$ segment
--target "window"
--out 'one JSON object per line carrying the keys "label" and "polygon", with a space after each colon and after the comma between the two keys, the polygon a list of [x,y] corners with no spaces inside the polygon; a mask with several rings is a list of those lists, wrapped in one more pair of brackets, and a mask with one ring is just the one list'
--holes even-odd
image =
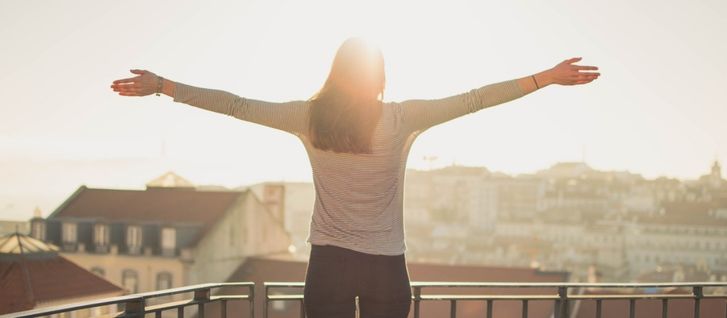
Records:
{"label": "window", "polygon": [[62,225],[62,241],[65,243],[75,243],[77,240],[77,227],[75,223],[70,223],[64,222]]}
{"label": "window", "polygon": [[109,243],[109,233],[108,226],[105,224],[96,224],[94,227],[94,241],[97,246],[107,246]]}
{"label": "window", "polygon": [[161,229],[161,246],[163,250],[174,250],[176,247],[176,232],[174,228],[166,227]]}
{"label": "window", "polygon": [[142,242],[142,232],[140,226],[128,226],[126,233],[126,243],[130,253],[138,253],[140,249]]}
{"label": "window", "polygon": [[161,272],[157,274],[157,290],[161,290],[168,289],[172,288],[172,274],[168,272]]}
{"label": "window", "polygon": [[122,286],[131,293],[137,293],[139,292],[138,287],[138,275],[136,271],[129,269],[127,269],[122,272]]}

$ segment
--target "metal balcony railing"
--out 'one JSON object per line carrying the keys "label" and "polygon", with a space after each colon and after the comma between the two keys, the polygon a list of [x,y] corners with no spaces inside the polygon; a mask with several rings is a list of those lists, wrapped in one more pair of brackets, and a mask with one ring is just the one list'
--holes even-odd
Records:
{"label": "metal balcony railing", "polygon": [[[536,301],[553,303],[552,313],[555,318],[568,318],[576,301],[594,301],[596,306],[595,318],[601,318],[604,302],[611,300],[628,300],[629,318],[636,318],[636,309],[639,301],[648,300],[661,300],[662,306],[661,317],[669,317],[669,301],[679,299],[693,300],[693,317],[701,318],[701,301],[707,299],[722,299],[727,316],[727,282],[649,283],[516,283],[494,282],[412,282],[413,317],[419,318],[422,310],[421,306],[423,302],[444,302],[449,304],[449,316],[453,318],[457,316],[457,305],[461,302],[482,302],[485,306],[485,317],[492,318],[495,302],[515,301],[520,303],[522,317],[528,318],[529,304]],[[228,317],[227,301],[247,302],[249,309],[244,312],[234,312],[233,317],[255,317],[255,284],[251,282],[194,285],[153,292],[135,294],[2,315],[0,318],[13,317],[41,317],[112,305],[116,305],[119,311],[105,316],[120,317],[144,317],[152,313],[155,317],[162,317],[162,313],[171,312],[178,317],[185,317],[185,308],[192,307],[197,309],[195,313],[199,318],[205,318],[205,305],[219,301],[220,318]],[[296,302],[300,304],[300,317],[305,317],[303,302],[303,282],[264,282],[265,296],[263,304],[263,318],[270,318],[269,307],[272,302]],[[173,301],[150,305],[150,300],[187,293],[193,294],[191,299]],[[212,295],[213,289],[236,287],[246,289],[246,294]],[[686,292],[676,294],[667,293],[657,294],[652,292],[654,288],[663,289],[675,288]],[[526,293],[493,293],[494,290],[531,289]],[[597,294],[596,292],[606,290],[622,290],[620,294]],[[425,293],[432,290],[450,290],[453,294]],[[462,294],[462,290],[473,290],[479,294]],[[716,293],[716,288],[721,288],[722,292]],[[589,294],[582,293],[588,289]]]}
{"label": "metal balcony railing", "polygon": [[[111,305],[117,305],[118,313],[111,313],[106,316],[113,317],[144,317],[148,314],[154,314],[155,317],[160,318],[165,311],[176,311],[178,317],[185,317],[185,307],[196,307],[199,318],[204,318],[205,306],[210,303],[220,302],[221,316],[227,317],[227,301],[245,301],[249,303],[249,317],[254,317],[254,282],[237,282],[235,283],[222,283],[194,285],[152,292],[134,294],[65,305],[21,312],[4,315],[0,315],[0,318],[18,318],[41,317],[57,314],[72,313],[77,311]],[[227,287],[247,287],[247,294],[235,295],[218,295],[212,296],[212,290]],[[150,300],[170,296],[180,295],[192,293],[192,299],[168,302],[152,305],[148,304]]]}
{"label": "metal balcony railing", "polygon": [[[628,300],[629,318],[636,318],[636,308],[638,300],[662,300],[662,317],[668,317],[669,301],[676,299],[694,299],[693,318],[700,318],[701,312],[700,302],[704,299],[724,299],[726,316],[727,318],[727,295],[723,292],[719,294],[705,294],[705,288],[727,288],[727,282],[653,283],[553,283],[459,282],[412,282],[413,317],[420,318],[422,302],[439,301],[449,302],[450,313],[449,317],[453,318],[457,317],[457,303],[465,301],[480,301],[485,303],[486,312],[484,317],[493,318],[493,309],[496,301],[521,301],[521,312],[523,318],[528,318],[529,303],[535,301],[553,301],[553,317],[558,318],[565,318],[570,317],[571,304],[576,301],[594,301],[596,305],[595,318],[601,318],[603,301],[608,300]],[[300,318],[306,317],[303,311],[303,293],[287,294],[281,294],[276,290],[295,288],[303,289],[304,283],[292,282],[284,283],[264,283],[266,296],[263,317],[268,318],[268,304],[275,301],[294,301],[300,303]],[[442,289],[483,289],[487,288],[502,289],[506,288],[545,289],[551,289],[553,293],[529,294],[429,294],[423,293],[425,289],[433,288]],[[631,293],[617,294],[584,294],[580,292],[586,289],[596,290],[621,289],[632,289]],[[682,288],[690,292],[680,294],[658,294],[650,293],[647,289],[661,289],[672,288]]]}

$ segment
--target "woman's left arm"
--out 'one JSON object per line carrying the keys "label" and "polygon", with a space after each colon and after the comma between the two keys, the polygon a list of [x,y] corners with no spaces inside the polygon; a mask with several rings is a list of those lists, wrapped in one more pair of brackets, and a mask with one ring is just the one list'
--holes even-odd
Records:
{"label": "woman's left arm", "polygon": [[307,101],[294,101],[278,103],[246,98],[221,90],[198,87],[164,79],[150,72],[141,70],[132,70],[132,73],[141,75],[136,77],[114,81],[111,87],[122,96],[145,96],[156,92],[161,84],[160,92],[173,98],[175,102],[183,103],[207,110],[288,132],[297,135],[305,134],[307,130]]}

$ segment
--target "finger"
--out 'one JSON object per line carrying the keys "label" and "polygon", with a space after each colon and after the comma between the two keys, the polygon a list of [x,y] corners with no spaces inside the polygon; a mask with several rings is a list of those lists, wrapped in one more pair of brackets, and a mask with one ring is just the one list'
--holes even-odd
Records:
{"label": "finger", "polygon": [[135,82],[135,81],[140,78],[137,76],[138,77],[128,78],[122,79],[113,81],[114,84],[124,83],[128,83]]}
{"label": "finger", "polygon": [[595,79],[599,76],[591,75],[581,75],[576,78],[578,80],[586,80]]}
{"label": "finger", "polygon": [[140,89],[140,88],[129,85],[124,85],[122,86],[118,86],[114,88],[114,90],[119,91],[126,92],[130,92],[139,91]]}
{"label": "finger", "polygon": [[580,76],[596,76],[594,77],[600,76],[600,73],[592,72],[578,72],[580,73],[576,73]]}
{"label": "finger", "polygon": [[119,95],[124,96],[141,96],[140,94],[133,92],[120,92]]}
{"label": "finger", "polygon": [[598,67],[594,66],[585,66],[575,65],[571,65],[571,68],[575,70],[598,70]]}
{"label": "finger", "polygon": [[135,74],[139,74],[142,75],[146,73],[148,71],[144,70],[137,69],[133,69],[129,71]]}
{"label": "finger", "polygon": [[573,57],[575,58],[568,59],[564,61],[565,63],[570,64],[574,63],[581,60],[583,58],[581,57]]}
{"label": "finger", "polygon": [[133,84],[114,84],[116,85],[112,85],[112,88],[116,90],[127,90],[134,86],[131,85]]}
{"label": "finger", "polygon": [[594,73],[583,72],[579,73],[575,73],[570,75],[569,77],[572,78],[585,78],[596,77],[600,76],[600,73]]}

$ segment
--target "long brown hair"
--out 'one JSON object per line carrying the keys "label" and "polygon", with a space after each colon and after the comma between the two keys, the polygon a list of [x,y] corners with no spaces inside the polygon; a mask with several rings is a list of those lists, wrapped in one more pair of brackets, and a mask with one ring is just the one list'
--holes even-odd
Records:
{"label": "long brown hair", "polygon": [[385,80],[383,55],[379,49],[370,45],[361,38],[349,38],[341,45],[336,54],[328,77],[324,85],[309,101],[311,102],[309,126],[310,137],[314,147],[323,150],[347,153],[371,153],[371,141],[374,130],[381,114],[382,103]]}

